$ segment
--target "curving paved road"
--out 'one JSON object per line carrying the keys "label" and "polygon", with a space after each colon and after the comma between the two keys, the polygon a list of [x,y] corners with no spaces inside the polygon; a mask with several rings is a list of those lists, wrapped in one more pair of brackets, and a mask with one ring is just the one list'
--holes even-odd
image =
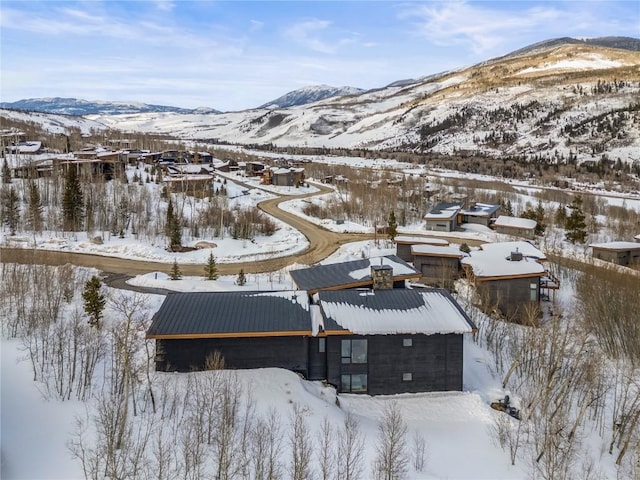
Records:
{"label": "curving paved road", "polygon": [[[314,264],[324,259],[336,251],[341,245],[374,238],[373,234],[331,232],[294,214],[280,209],[279,204],[286,201],[330,193],[334,190],[320,184],[313,184],[320,191],[305,194],[280,197],[264,200],[257,205],[259,209],[277,218],[298,230],[308,239],[309,246],[304,252],[258,261],[231,263],[221,263],[216,266],[220,275],[235,275],[242,269],[247,273],[261,273],[279,270],[294,263]],[[108,274],[106,278],[110,285],[124,288],[126,277],[157,271],[170,271],[171,264],[161,262],[143,261],[81,253],[5,247],[0,247],[0,261],[5,262],[61,265],[69,263],[79,266],[96,268]],[[203,275],[203,264],[181,264],[180,268],[183,274],[189,276]],[[485,242],[464,239],[472,247]],[[441,237],[450,241],[459,242],[460,238],[450,237]],[[254,186],[243,184],[249,188],[256,188]],[[167,293],[155,291],[147,293]],[[234,179],[235,183],[241,183]]]}

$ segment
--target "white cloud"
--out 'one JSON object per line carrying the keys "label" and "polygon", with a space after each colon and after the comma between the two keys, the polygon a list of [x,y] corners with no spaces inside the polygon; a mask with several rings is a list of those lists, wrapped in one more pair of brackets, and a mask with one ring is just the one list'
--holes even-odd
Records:
{"label": "white cloud", "polygon": [[403,6],[398,18],[415,22],[416,32],[437,46],[464,46],[477,55],[492,54],[500,51],[505,52],[522,45],[533,37],[543,39],[580,34],[580,31],[601,31],[604,35],[620,30],[614,27],[607,34],[607,29],[615,25],[601,15],[599,2],[542,3],[532,7],[528,4],[513,2],[509,4],[510,8],[494,7],[482,2],[467,2],[458,0],[449,2],[436,2],[427,4]]}
{"label": "white cloud", "polygon": [[331,22],[325,20],[313,19],[296,23],[285,30],[285,36],[301,45],[318,52],[325,53],[333,53],[336,49],[335,43],[330,43],[321,39],[319,33],[326,31],[331,24]]}
{"label": "white cloud", "polygon": [[169,12],[172,11],[175,7],[175,3],[171,1],[167,0],[157,0],[155,3],[157,9],[165,12]]}

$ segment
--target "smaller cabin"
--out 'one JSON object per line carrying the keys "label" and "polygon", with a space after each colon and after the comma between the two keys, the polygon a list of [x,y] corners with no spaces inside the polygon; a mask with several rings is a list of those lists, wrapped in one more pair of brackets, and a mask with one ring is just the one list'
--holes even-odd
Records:
{"label": "smaller cabin", "polygon": [[500,207],[500,205],[487,204],[478,202],[471,202],[467,208],[462,208],[458,213],[458,224],[468,223],[481,225],[489,227],[496,214]]}
{"label": "smaller cabin", "polygon": [[431,211],[424,216],[426,230],[448,232],[455,231],[458,226],[458,214],[462,207],[462,204],[458,203],[441,202],[434,206]]}
{"label": "smaller cabin", "polygon": [[459,278],[461,270],[461,265],[460,260],[467,255],[456,246],[440,246],[436,245],[420,244],[411,247],[414,267],[422,273],[422,282],[431,285],[439,286],[451,290],[453,286],[454,281]]}
{"label": "smaller cabin", "polygon": [[640,265],[640,243],[636,242],[618,241],[610,242],[589,245],[592,249],[592,256],[596,258],[614,263],[623,266]]}
{"label": "smaller cabin", "polygon": [[472,251],[469,256],[462,258],[461,262],[468,280],[475,286],[481,306],[488,312],[497,311],[510,320],[518,322],[529,320],[528,316],[538,305],[542,296],[541,291],[559,289],[560,283],[546,268],[546,256],[531,243],[524,241],[483,244],[480,250]]}
{"label": "smaller cabin", "polygon": [[535,231],[537,224],[535,220],[523,218],[501,215],[496,220],[493,225],[496,232],[509,235],[531,239],[535,238]]}
{"label": "smaller cabin", "polygon": [[442,239],[417,236],[403,235],[399,235],[395,237],[394,242],[396,245],[396,255],[403,260],[407,262],[413,262],[413,255],[411,251],[412,246],[417,245],[449,246],[449,241]]}

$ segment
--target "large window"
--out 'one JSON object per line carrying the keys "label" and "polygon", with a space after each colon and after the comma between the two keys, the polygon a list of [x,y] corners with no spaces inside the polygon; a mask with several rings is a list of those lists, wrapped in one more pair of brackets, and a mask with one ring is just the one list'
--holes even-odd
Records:
{"label": "large window", "polygon": [[341,391],[348,393],[358,393],[367,392],[367,374],[342,374],[341,377]]}
{"label": "large window", "polygon": [[344,364],[360,364],[367,363],[367,340],[361,339],[350,339],[344,340],[343,338],[341,346],[341,362]]}

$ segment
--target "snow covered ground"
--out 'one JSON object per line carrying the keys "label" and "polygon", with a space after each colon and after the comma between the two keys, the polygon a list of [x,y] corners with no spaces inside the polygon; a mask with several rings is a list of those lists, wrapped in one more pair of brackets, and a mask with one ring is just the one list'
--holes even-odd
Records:
{"label": "snow covered ground", "polygon": [[[416,431],[424,436],[427,445],[426,466],[423,472],[410,471],[409,478],[526,479],[526,472],[521,466],[511,467],[507,456],[492,444],[490,430],[495,415],[504,415],[490,409],[488,402],[501,393],[498,381],[491,376],[482,352],[469,337],[465,344],[465,367],[464,392],[412,394],[372,397],[364,395],[340,395],[340,406],[335,403],[335,391],[316,382],[307,382],[290,372],[278,369],[263,369],[238,372],[243,384],[250,386],[257,403],[257,411],[265,413],[273,408],[284,423],[291,416],[293,404],[303,408],[314,439],[326,417],[335,426],[341,425],[347,412],[353,414],[359,422],[365,438],[365,472],[373,462],[379,421],[386,403],[397,400],[409,430],[409,437]],[[43,398],[40,384],[32,381],[31,367],[18,340],[2,340],[2,478],[41,479],[66,479],[83,478],[80,464],[71,458],[66,446],[74,429],[75,417],[84,415],[86,405],[81,402],[49,400]],[[188,277],[172,282],[163,274],[148,274],[134,278],[130,284],[160,287],[183,291],[207,291],[243,289],[275,290],[292,288],[291,278],[285,273],[276,272],[271,274],[250,275],[244,288],[234,284],[235,277],[221,277],[215,281],[206,281],[196,277]],[[368,255],[390,254],[394,249],[376,247],[373,242],[357,242],[343,247],[326,262],[360,259],[363,251]],[[149,316],[159,307],[162,297],[149,295]]]}

